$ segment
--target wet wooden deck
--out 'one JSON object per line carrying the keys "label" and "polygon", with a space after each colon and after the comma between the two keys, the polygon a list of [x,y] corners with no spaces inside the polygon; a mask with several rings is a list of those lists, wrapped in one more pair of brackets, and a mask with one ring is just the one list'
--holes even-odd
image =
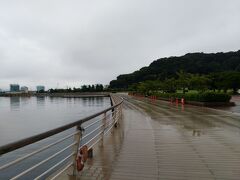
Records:
{"label": "wet wooden deck", "polygon": [[123,118],[118,128],[104,140],[104,145],[94,149],[94,158],[88,161],[84,170],[77,177],[65,176],[60,177],[63,179],[74,179],[89,180],[87,179],[120,180],[124,179],[129,180],[145,179],[147,180],[168,179],[217,179],[221,180],[226,179],[240,179],[240,117],[234,114],[202,108],[190,106],[183,107],[179,106],[171,105],[167,102],[158,101],[156,102],[148,102],[143,99],[138,99],[126,96],[123,111]]}

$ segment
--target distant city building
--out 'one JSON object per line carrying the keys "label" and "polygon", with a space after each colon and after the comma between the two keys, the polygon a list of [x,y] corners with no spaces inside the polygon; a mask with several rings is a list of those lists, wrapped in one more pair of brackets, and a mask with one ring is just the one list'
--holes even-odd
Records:
{"label": "distant city building", "polygon": [[10,91],[13,92],[19,92],[20,88],[21,87],[17,84],[10,84]]}
{"label": "distant city building", "polygon": [[37,91],[37,92],[44,91],[45,91],[45,87],[40,85],[36,87]]}
{"label": "distant city building", "polygon": [[24,86],[22,86],[21,89],[22,92],[28,93],[28,87]]}

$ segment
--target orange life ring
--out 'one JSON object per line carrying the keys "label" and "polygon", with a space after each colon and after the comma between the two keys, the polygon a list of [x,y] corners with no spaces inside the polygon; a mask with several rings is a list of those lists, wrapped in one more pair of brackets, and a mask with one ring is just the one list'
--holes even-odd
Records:
{"label": "orange life ring", "polygon": [[82,158],[83,162],[86,162],[88,157],[88,148],[85,144],[80,150],[80,154],[82,154]]}
{"label": "orange life ring", "polygon": [[80,156],[78,156],[76,160],[77,170],[80,171],[84,168],[84,164],[82,160],[82,157]]}
{"label": "orange life ring", "polygon": [[78,153],[76,161],[77,169],[79,171],[81,171],[84,167],[84,162],[86,162],[88,157],[88,148],[85,144],[82,148],[81,147]]}

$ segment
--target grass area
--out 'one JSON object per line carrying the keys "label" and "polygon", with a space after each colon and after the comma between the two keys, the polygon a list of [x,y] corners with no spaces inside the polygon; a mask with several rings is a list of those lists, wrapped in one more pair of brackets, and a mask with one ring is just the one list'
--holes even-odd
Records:
{"label": "grass area", "polygon": [[203,92],[191,91],[193,92],[188,92],[184,94],[182,93],[154,93],[157,97],[168,98],[183,98],[187,101],[207,102],[229,102],[231,98],[231,96],[229,94],[220,92],[215,92],[211,91]]}
{"label": "grass area", "polygon": [[[186,94],[191,93],[201,93],[199,91],[195,90],[187,90]],[[228,91],[227,89],[227,94],[233,94],[233,90],[229,89]],[[181,90],[178,90],[175,92],[180,94],[184,92]],[[226,93],[222,90],[218,91],[215,91],[215,92],[220,93]],[[213,90],[207,90],[207,92],[214,92]]]}

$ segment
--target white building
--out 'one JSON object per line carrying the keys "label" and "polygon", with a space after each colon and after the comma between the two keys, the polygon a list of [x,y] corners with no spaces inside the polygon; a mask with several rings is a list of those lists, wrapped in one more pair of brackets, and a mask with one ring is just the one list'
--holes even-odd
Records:
{"label": "white building", "polygon": [[27,93],[28,93],[28,87],[24,86],[23,85],[20,89],[22,92]]}

